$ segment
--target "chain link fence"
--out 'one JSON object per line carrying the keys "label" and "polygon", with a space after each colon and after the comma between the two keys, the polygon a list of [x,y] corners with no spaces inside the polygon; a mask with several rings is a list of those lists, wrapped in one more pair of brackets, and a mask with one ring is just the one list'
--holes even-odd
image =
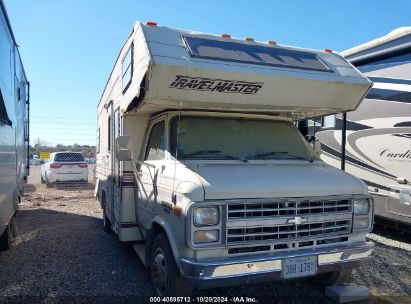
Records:
{"label": "chain link fence", "polygon": [[24,190],[24,199],[47,200],[78,197],[90,197],[93,193],[95,182],[95,157],[85,157],[81,152],[69,151],[64,152],[51,152],[48,159],[43,159],[35,157],[30,159],[30,172],[27,183]]}
{"label": "chain link fence", "polygon": [[30,117],[30,137],[29,160],[30,167],[28,179],[24,191],[24,199],[30,199],[30,198],[47,200],[87,196],[93,195],[96,152],[96,116],[92,113],[81,113],[69,112],[64,115],[60,114],[52,115],[45,115],[42,110],[34,107]]}

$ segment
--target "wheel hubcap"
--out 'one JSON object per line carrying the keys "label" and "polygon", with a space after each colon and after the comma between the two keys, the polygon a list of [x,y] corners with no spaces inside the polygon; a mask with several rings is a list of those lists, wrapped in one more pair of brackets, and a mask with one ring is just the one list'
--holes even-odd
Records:
{"label": "wheel hubcap", "polygon": [[160,249],[156,254],[152,264],[152,276],[153,282],[159,294],[161,295],[165,294],[165,293],[167,289],[167,269],[166,260],[162,251]]}

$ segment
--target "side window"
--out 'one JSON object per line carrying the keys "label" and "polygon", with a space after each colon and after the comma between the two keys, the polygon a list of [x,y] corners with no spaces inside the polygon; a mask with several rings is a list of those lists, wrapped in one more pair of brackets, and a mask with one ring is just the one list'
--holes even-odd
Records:
{"label": "side window", "polygon": [[118,108],[114,113],[114,141],[120,134],[120,113]]}
{"label": "side window", "polygon": [[152,127],[147,146],[144,160],[161,160],[165,158],[165,122],[163,121],[156,124]]}
{"label": "side window", "polygon": [[21,82],[22,82],[22,68],[20,56],[18,51],[16,49],[15,54],[15,78],[16,96],[18,101],[20,101],[22,98]]}
{"label": "side window", "polygon": [[336,125],[336,116],[334,115],[330,115],[328,116],[323,116],[321,120],[321,126],[324,128],[334,128]]}
{"label": "side window", "polygon": [[107,132],[108,136],[107,143],[107,149],[110,153],[111,149],[111,116],[108,116],[108,127]]}
{"label": "side window", "polygon": [[132,43],[124,57],[122,64],[122,88],[123,92],[125,92],[131,82],[133,71],[133,45]]}

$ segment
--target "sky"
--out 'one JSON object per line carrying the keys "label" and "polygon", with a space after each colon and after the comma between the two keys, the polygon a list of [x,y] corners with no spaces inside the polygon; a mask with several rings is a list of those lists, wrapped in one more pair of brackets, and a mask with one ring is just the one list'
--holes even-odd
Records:
{"label": "sky", "polygon": [[411,0],[384,1],[380,0],[308,1],[242,1],[216,1],[104,0],[4,0],[31,87],[31,141],[40,138],[50,144],[95,144],[97,105],[120,49],[136,21],[155,21],[160,25],[193,30],[215,34],[228,33],[235,37],[251,36],[260,41],[274,40],[281,44],[317,49],[331,48],[336,51],[342,51],[384,35],[396,28],[411,25]]}

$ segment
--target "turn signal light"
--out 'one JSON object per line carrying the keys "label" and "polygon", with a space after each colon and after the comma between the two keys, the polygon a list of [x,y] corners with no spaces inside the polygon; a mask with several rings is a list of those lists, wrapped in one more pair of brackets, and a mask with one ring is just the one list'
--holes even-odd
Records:
{"label": "turn signal light", "polygon": [[331,49],[327,48],[323,50],[326,52],[331,53],[334,51]]}
{"label": "turn signal light", "polygon": [[254,38],[250,37],[245,37],[244,39],[247,41],[254,42]]}
{"label": "turn signal light", "polygon": [[278,43],[275,41],[270,40],[266,42],[271,45],[275,45]]}
{"label": "turn signal light", "polygon": [[157,23],[153,21],[149,21],[145,23],[147,24],[145,25],[153,26],[157,26]]}
{"label": "turn signal light", "polygon": [[174,205],[173,208],[173,214],[177,216],[181,216],[182,212],[182,208],[183,207],[179,206]]}

